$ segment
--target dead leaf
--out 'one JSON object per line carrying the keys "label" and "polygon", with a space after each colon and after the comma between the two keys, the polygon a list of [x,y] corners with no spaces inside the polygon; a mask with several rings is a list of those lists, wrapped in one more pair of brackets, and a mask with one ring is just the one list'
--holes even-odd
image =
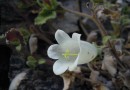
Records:
{"label": "dead leaf", "polygon": [[125,45],[125,48],[130,49],[130,43],[129,43]]}
{"label": "dead leaf", "polygon": [[90,32],[90,33],[87,38],[87,41],[93,43],[91,42],[96,42],[97,40],[97,33],[94,31]]}
{"label": "dead leaf", "polygon": [[100,71],[91,71],[90,77],[88,77],[92,80],[91,81],[96,83],[97,81],[98,83],[98,78],[100,73],[98,72]]}
{"label": "dead leaf", "polygon": [[97,17],[102,21],[103,21],[107,20],[107,16],[103,13],[104,8],[100,9],[97,11]]}
{"label": "dead leaf", "polygon": [[122,51],[124,39],[116,39],[114,43],[116,51],[119,53],[120,56],[122,53]]}
{"label": "dead leaf", "polygon": [[37,50],[38,46],[37,47],[38,40],[35,34],[32,34],[30,37],[29,41],[29,45],[30,53],[32,54]]}
{"label": "dead leaf", "polygon": [[124,79],[125,77],[124,81],[124,83],[130,90],[130,70],[128,70],[124,73]]}
{"label": "dead leaf", "polygon": [[95,87],[94,86],[94,90],[111,90],[109,88],[102,84],[100,85],[99,85]]}
{"label": "dead leaf", "polygon": [[130,69],[129,69],[124,72],[120,72],[120,74],[119,72],[120,76],[122,76],[122,78],[124,85],[130,89]]}
{"label": "dead leaf", "polygon": [[107,70],[113,77],[115,75],[117,71],[116,62],[115,63],[114,58],[110,53],[109,48],[106,48],[105,52],[104,53],[104,58],[102,64],[102,68],[101,66],[102,70]]}
{"label": "dead leaf", "polygon": [[125,54],[125,56],[123,55],[119,57],[121,58],[120,59],[123,64],[129,68],[130,68],[130,56],[126,56]]}
{"label": "dead leaf", "polygon": [[69,89],[71,84],[72,84],[73,81],[74,83],[75,77],[75,73],[71,72],[67,72],[69,71],[66,72],[60,76],[63,78],[64,85],[63,90],[68,90]]}
{"label": "dead leaf", "polygon": [[27,73],[26,72],[22,72],[17,75],[16,76],[12,81],[9,87],[9,90],[17,90],[18,87],[20,83],[24,78],[25,80],[25,77]]}
{"label": "dead leaf", "polygon": [[120,13],[117,11],[113,11],[108,9],[104,9],[103,12],[106,16],[108,16],[113,20],[119,20],[120,17]]}

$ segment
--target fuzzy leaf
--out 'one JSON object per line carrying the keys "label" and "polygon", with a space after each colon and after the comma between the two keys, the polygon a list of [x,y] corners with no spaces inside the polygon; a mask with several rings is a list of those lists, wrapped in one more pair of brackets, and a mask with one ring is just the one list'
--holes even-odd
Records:
{"label": "fuzzy leaf", "polygon": [[[35,24],[37,25],[41,25],[45,23],[50,19],[52,19],[56,18],[56,11],[55,11],[57,6],[58,6],[57,0],[45,0],[45,3],[44,1],[43,5],[39,5],[42,6],[42,10],[40,11],[38,15],[35,19]],[[41,4],[39,1],[39,0],[37,1],[39,2],[36,2]]]}
{"label": "fuzzy leaf", "polygon": [[41,59],[38,60],[38,64],[44,64],[45,62],[45,60],[41,58]]}
{"label": "fuzzy leaf", "polygon": [[119,36],[121,31],[121,27],[119,22],[111,21],[112,26],[114,30],[113,35],[115,36]]}
{"label": "fuzzy leaf", "polygon": [[107,42],[111,37],[112,36],[104,36],[103,39],[103,44],[106,44]]}
{"label": "fuzzy leaf", "polygon": [[23,40],[24,42],[23,37],[21,34],[18,29],[14,28],[11,28],[10,30],[5,33],[6,39],[11,43],[9,44],[15,45],[19,45],[20,43],[23,44],[24,43]]}
{"label": "fuzzy leaf", "polygon": [[52,10],[48,11],[50,10],[43,9],[35,19],[35,24],[37,25],[41,25],[46,23],[49,19],[53,19],[56,18],[56,12]]}
{"label": "fuzzy leaf", "polygon": [[16,50],[19,51],[21,50],[21,45],[20,43],[17,47],[16,45]]}
{"label": "fuzzy leaf", "polygon": [[129,16],[125,15],[121,16],[121,25],[125,26],[130,24],[130,20]]}
{"label": "fuzzy leaf", "polygon": [[36,59],[34,57],[30,56],[28,56],[26,64],[31,68],[35,68],[37,63]]}
{"label": "fuzzy leaf", "polygon": [[123,8],[121,13],[124,14],[130,15],[130,7],[128,6],[126,6]]}
{"label": "fuzzy leaf", "polygon": [[103,0],[93,0],[94,3],[103,3]]}
{"label": "fuzzy leaf", "polygon": [[5,37],[3,33],[1,36],[0,34],[0,39],[6,38]]}
{"label": "fuzzy leaf", "polygon": [[30,35],[30,33],[24,28],[19,28],[19,30],[23,37],[25,42],[27,42]]}
{"label": "fuzzy leaf", "polygon": [[52,7],[55,8],[58,6],[57,0],[50,0],[51,2]]}
{"label": "fuzzy leaf", "polygon": [[18,46],[20,43],[21,42],[17,39],[12,40],[14,41],[10,41],[10,44],[16,46]]}

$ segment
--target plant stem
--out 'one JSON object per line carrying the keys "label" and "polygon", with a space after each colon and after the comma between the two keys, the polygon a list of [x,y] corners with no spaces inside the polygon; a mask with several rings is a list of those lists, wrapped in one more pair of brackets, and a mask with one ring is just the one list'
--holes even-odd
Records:
{"label": "plant stem", "polygon": [[106,36],[107,34],[107,33],[104,27],[96,16],[95,14],[94,14],[92,19],[98,27],[100,31],[102,36]]}
{"label": "plant stem", "polygon": [[96,15],[92,16],[88,15],[88,14],[75,11],[65,8],[63,5],[60,5],[65,11],[75,14],[82,17],[86,17],[94,21],[98,27],[103,37],[104,36],[107,34],[104,27],[102,25],[98,19],[96,19]]}
{"label": "plant stem", "polygon": [[61,7],[66,11],[77,15],[82,17],[86,17],[92,19],[92,16],[91,16],[87,14],[75,11],[68,9],[62,5],[60,3],[60,7]]}

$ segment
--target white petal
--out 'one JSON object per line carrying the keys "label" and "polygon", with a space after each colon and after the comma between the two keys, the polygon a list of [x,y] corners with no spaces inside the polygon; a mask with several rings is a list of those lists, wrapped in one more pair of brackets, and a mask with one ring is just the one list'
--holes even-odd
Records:
{"label": "white petal", "polygon": [[72,39],[76,40],[80,40],[80,38],[81,34],[75,33],[72,34]]}
{"label": "white petal", "polygon": [[69,71],[74,71],[76,68],[78,64],[79,56],[78,56],[75,61],[71,64],[69,66]]}
{"label": "white petal", "polygon": [[69,35],[62,30],[60,30],[58,29],[55,34],[55,37],[56,41],[60,44],[68,40],[69,39],[70,39]]}
{"label": "white petal", "polygon": [[53,72],[57,75],[59,75],[65,72],[68,68],[70,63],[68,62],[66,61],[68,60],[58,60],[54,63],[53,68]]}
{"label": "white petal", "polygon": [[80,44],[80,50],[79,57],[78,64],[84,64],[89,62],[94,59],[97,55],[97,50],[95,46],[87,42],[82,41]]}
{"label": "white petal", "polygon": [[52,45],[48,48],[47,53],[50,58],[55,59],[59,59],[61,51],[60,48],[61,47],[57,44],[53,44],[55,45]]}
{"label": "white petal", "polygon": [[[74,63],[69,66],[69,71],[74,71],[76,68],[78,64],[78,61],[79,61],[79,54],[78,55],[75,61],[74,61]],[[80,46],[80,37],[81,37],[81,34],[77,34],[77,33],[75,33],[72,35],[72,39],[74,39],[77,40],[78,43],[78,48]],[[79,53],[81,53],[79,52]]]}

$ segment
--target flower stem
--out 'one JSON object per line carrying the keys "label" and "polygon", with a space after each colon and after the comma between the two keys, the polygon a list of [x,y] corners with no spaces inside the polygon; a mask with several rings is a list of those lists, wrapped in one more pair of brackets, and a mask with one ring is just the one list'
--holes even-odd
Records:
{"label": "flower stem", "polygon": [[61,7],[66,11],[77,15],[82,17],[86,17],[92,19],[92,16],[91,16],[87,14],[75,11],[68,9],[62,5],[60,3],[60,7]]}

